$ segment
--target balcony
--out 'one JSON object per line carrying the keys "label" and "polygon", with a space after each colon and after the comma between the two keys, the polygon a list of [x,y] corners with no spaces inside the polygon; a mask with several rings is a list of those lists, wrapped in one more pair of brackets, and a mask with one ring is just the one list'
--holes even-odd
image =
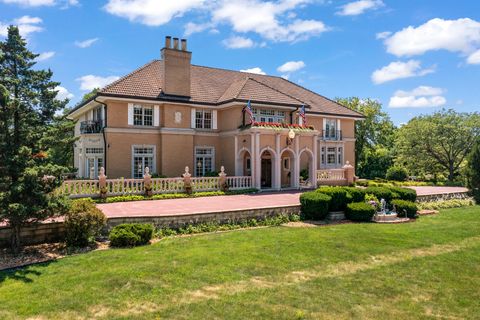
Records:
{"label": "balcony", "polygon": [[88,121],[82,121],[80,124],[80,133],[83,134],[92,134],[101,133],[103,126],[103,120],[90,120]]}
{"label": "balcony", "polygon": [[342,139],[342,131],[340,130],[323,130],[322,140],[337,141],[341,141]]}

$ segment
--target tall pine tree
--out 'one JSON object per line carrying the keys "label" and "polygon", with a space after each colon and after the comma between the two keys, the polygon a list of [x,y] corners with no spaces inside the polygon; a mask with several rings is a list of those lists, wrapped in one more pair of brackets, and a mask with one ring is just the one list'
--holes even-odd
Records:
{"label": "tall pine tree", "polygon": [[17,253],[21,248],[20,234],[22,227],[41,221],[53,215],[62,207],[60,199],[54,196],[54,189],[60,183],[59,174],[64,168],[50,164],[47,151],[51,147],[43,143],[46,135],[52,125],[55,113],[64,107],[68,101],[57,100],[55,88],[59,83],[52,81],[52,72],[48,70],[37,70],[33,69],[37,55],[27,49],[25,40],[20,36],[18,27],[9,26],[7,39],[0,44],[0,111],[0,220],[5,222],[13,229],[12,242],[12,249]]}

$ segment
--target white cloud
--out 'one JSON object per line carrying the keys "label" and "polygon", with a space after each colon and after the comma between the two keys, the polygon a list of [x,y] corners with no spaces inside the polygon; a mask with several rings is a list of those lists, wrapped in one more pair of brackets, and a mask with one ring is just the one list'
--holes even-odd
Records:
{"label": "white cloud", "polygon": [[17,18],[12,21],[4,23],[0,21],[0,36],[6,37],[8,34],[8,29],[9,25],[14,25],[18,26],[20,33],[23,37],[28,37],[31,33],[43,31],[43,28],[38,25],[42,23],[42,19],[38,17],[32,17],[27,15]]}
{"label": "white cloud", "polygon": [[385,39],[389,37],[392,33],[393,32],[387,31],[383,31],[385,32],[380,32],[376,34],[376,39]]}
{"label": "white cloud", "polygon": [[76,80],[80,82],[80,89],[84,91],[90,91],[96,88],[102,88],[111,83],[114,81],[118,80],[120,78],[117,76],[110,76],[104,77],[92,75],[86,75],[81,77],[76,79]]}
{"label": "white cloud", "polygon": [[469,55],[480,48],[480,22],[468,18],[464,18],[455,20],[447,20],[435,18],[417,27],[410,26],[393,34],[385,39],[384,43],[388,52],[397,56],[408,56],[421,55],[429,51],[438,50],[446,50],[452,52],[457,52],[463,55]]}
{"label": "white cloud", "polygon": [[208,29],[212,29],[213,27],[214,26],[210,23],[199,23],[199,24],[191,22],[188,22],[185,26],[184,36],[187,37],[191,35],[192,34],[202,32]]}
{"label": "white cloud", "polygon": [[239,70],[242,72],[258,74],[262,75],[266,75],[266,73],[259,67],[256,67],[252,68],[242,70]]}
{"label": "white cloud", "polygon": [[71,93],[65,88],[61,86],[54,87],[57,92],[58,90],[56,98],[59,100],[71,99],[75,96]]}
{"label": "white cloud", "polygon": [[283,73],[289,73],[297,71],[305,67],[306,66],[304,62],[302,61],[290,61],[288,62],[287,62],[277,68],[277,71]]}
{"label": "white cloud", "polygon": [[139,22],[146,25],[153,26],[159,26],[168,23],[172,18],[181,16],[185,13],[196,8],[201,8],[205,4],[205,0],[181,0],[169,1],[147,0],[109,0],[104,9],[109,13],[129,20],[133,22]]}
{"label": "white cloud", "polygon": [[358,0],[360,1],[356,1],[348,3],[340,7],[340,9],[337,13],[338,15],[349,16],[353,16],[362,14],[368,10],[374,10],[383,7],[384,5],[383,1],[379,0]]}
{"label": "white cloud", "polygon": [[480,64],[480,49],[469,55],[467,59],[467,63],[472,64]]}
{"label": "white cloud", "polygon": [[99,40],[99,38],[93,38],[82,41],[76,41],[74,42],[75,46],[82,48],[87,48],[91,46],[93,44]]}
{"label": "white cloud", "polygon": [[47,6],[51,6],[55,5],[56,0],[1,0],[1,2],[8,4],[14,4],[19,5],[25,7],[30,7]]}
{"label": "white cloud", "polygon": [[234,36],[229,38],[222,41],[223,44],[228,48],[234,49],[247,48],[251,48],[255,46],[255,45],[254,41],[249,38],[247,38],[239,36]]}
{"label": "white cloud", "polygon": [[290,20],[285,19],[292,11],[309,3],[309,0],[283,0],[276,2],[264,2],[257,0],[233,0],[229,1],[221,1],[219,6],[213,9],[212,16],[213,23],[225,23],[230,24],[234,31],[241,33],[255,32],[264,38],[273,41],[287,41],[291,42],[308,39],[310,37],[328,31],[328,29],[323,22],[316,20],[302,20],[298,19],[288,24],[281,22]]}
{"label": "white cloud", "polygon": [[444,93],[444,89],[427,86],[420,86],[410,91],[399,90],[395,92],[394,96],[391,97],[389,103],[389,107],[394,108],[405,108],[409,107],[413,108],[436,107],[442,106],[446,104],[446,99],[441,95]]}
{"label": "white cloud", "polygon": [[393,80],[406,78],[423,76],[427,74],[433,73],[435,70],[435,66],[428,68],[422,68],[420,61],[416,60],[410,60],[406,62],[396,61],[392,62],[388,65],[380,69],[374,71],[371,76],[372,81],[376,84],[381,84]]}
{"label": "white cloud", "polygon": [[53,51],[47,51],[49,52],[44,52],[40,54],[39,55],[35,60],[38,62],[47,60],[51,58],[55,55],[55,52]]}

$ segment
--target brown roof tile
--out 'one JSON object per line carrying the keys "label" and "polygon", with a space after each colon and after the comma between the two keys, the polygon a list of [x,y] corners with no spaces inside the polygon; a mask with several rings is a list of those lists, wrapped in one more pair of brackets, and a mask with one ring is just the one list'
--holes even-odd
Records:
{"label": "brown roof tile", "polygon": [[[327,98],[287,80],[279,77],[255,74],[223,69],[191,65],[191,95],[187,102],[217,105],[227,101],[239,100],[297,106],[305,104],[308,112],[313,112],[358,117],[364,116],[343,106]],[[162,93],[163,84],[161,75],[163,71],[161,60],[154,60],[100,90],[99,94],[139,97],[154,99],[165,99],[169,97]]]}

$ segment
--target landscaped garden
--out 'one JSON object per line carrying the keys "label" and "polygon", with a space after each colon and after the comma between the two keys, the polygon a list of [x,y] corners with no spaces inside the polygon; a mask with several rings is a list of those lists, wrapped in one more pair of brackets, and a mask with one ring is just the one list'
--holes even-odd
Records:
{"label": "landscaped garden", "polygon": [[0,319],[34,318],[192,318],[203,319],[219,317],[232,319],[259,318],[291,319],[312,318],[414,318],[429,317],[452,318],[476,318],[480,305],[480,292],[477,287],[480,279],[480,206],[445,210],[437,215],[421,217],[414,223],[395,225],[367,224],[347,224],[307,228],[281,227],[261,228],[184,237],[168,237],[154,244],[128,249],[100,250],[18,270],[0,273]]}

